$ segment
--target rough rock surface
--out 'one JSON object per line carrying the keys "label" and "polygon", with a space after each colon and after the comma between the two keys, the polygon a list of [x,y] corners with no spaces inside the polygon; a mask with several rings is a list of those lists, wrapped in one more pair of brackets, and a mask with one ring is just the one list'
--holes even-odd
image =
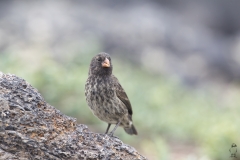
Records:
{"label": "rough rock surface", "polygon": [[11,74],[4,74],[0,72],[0,159],[46,159],[82,159],[93,160],[104,159],[125,160],[130,159],[138,160],[147,159],[141,155],[132,147],[122,143],[122,141],[115,137],[110,137],[106,135],[89,132],[87,126],[82,124],[77,124],[76,119],[66,116],[52,106],[46,103],[38,91],[23,79]]}

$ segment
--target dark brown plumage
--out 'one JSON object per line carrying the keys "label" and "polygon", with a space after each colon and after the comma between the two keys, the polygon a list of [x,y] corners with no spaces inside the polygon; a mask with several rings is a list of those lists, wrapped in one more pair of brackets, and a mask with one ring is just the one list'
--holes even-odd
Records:
{"label": "dark brown plumage", "polygon": [[129,100],[124,90],[120,84],[118,80],[112,73],[113,66],[112,65],[111,59],[109,54],[103,52],[93,57],[90,66],[88,76],[85,87],[85,94],[88,105],[91,109],[94,115],[98,117],[99,119],[108,123],[108,128],[107,126],[106,135],[112,123],[117,125],[115,127],[110,133],[112,136],[119,125],[123,127],[126,132],[131,135],[133,134],[137,135],[137,132],[132,122],[132,114],[133,114],[131,105]]}

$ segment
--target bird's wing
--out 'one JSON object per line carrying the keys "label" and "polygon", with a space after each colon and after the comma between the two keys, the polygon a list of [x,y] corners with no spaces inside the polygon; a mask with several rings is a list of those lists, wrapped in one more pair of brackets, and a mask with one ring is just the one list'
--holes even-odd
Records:
{"label": "bird's wing", "polygon": [[113,75],[112,76],[112,77],[114,81],[114,83],[116,90],[117,97],[124,103],[128,110],[128,112],[131,116],[133,114],[131,104],[126,93],[120,84],[117,78]]}

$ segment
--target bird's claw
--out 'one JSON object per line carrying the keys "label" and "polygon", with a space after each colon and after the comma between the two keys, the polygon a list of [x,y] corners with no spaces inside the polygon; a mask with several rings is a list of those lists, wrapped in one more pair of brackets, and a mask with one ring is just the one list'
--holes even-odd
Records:
{"label": "bird's claw", "polygon": [[113,137],[113,133],[111,132],[107,134],[109,137]]}

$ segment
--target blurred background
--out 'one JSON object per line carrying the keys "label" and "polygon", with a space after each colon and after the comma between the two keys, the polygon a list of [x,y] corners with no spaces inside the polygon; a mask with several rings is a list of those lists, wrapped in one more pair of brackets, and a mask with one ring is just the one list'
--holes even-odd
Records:
{"label": "blurred background", "polygon": [[[84,87],[91,58],[98,53],[103,51],[109,53],[112,57],[114,68],[114,73],[118,78],[130,98],[134,110],[133,118],[135,125],[139,132],[139,136],[130,136],[125,133],[122,128],[117,129],[116,134],[123,142],[135,147],[138,151],[151,160],[225,160],[230,159],[230,148],[233,142],[240,146],[239,108],[240,98],[240,1],[234,0],[204,0],[200,1],[194,0],[158,0],[153,1],[133,0],[109,1],[105,0],[99,1],[0,1],[0,71],[13,74],[22,77],[38,89],[48,103],[59,109],[63,113],[76,118],[78,122],[88,125],[91,131],[101,133],[105,132],[107,124],[94,117],[86,103],[84,93]],[[236,153],[239,158],[240,153]]]}

